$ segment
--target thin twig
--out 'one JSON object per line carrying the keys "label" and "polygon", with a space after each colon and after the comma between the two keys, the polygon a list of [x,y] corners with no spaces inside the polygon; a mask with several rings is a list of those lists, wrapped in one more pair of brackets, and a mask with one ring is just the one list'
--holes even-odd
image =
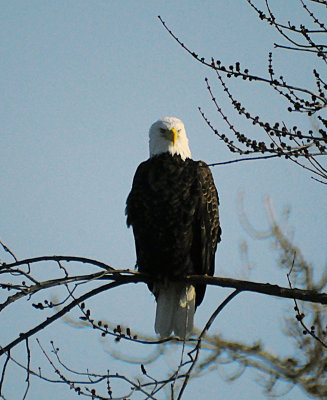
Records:
{"label": "thin twig", "polygon": [[[4,381],[6,369],[9,361],[10,359],[10,351],[8,351],[7,354],[6,360],[3,367],[0,381],[0,395],[2,395],[2,389]],[[0,350],[2,350],[2,347],[0,347]]]}
{"label": "thin twig", "polygon": [[[300,323],[306,333],[310,335],[316,340],[324,347],[327,348],[327,344],[322,341],[312,330],[309,330],[303,321],[304,315],[305,314],[301,313],[296,299],[294,297],[294,302],[295,306],[294,308],[296,312],[296,317],[297,319]],[[290,288],[291,290],[292,288],[292,284],[290,278],[290,276],[294,267],[295,260],[296,256],[296,252],[294,252],[294,255],[292,265],[288,273],[287,272],[287,277]]]}
{"label": "thin twig", "polygon": [[82,295],[74,301],[73,301],[61,310],[52,316],[48,318],[38,325],[26,332],[21,334],[14,340],[10,343],[4,347],[0,348],[0,356],[8,351],[24,340],[32,336],[36,333],[40,331],[64,315],[78,304],[83,301],[96,295],[97,294],[121,285],[123,282],[113,282],[108,284],[101,286],[89,292]]}
{"label": "thin twig", "polygon": [[14,259],[16,261],[18,261],[17,257],[15,255],[4,242],[0,240],[0,243],[3,248],[5,252],[9,253]]}
{"label": "thin twig", "polygon": [[[197,344],[192,351],[188,353],[191,359],[192,359],[192,363],[189,369],[186,374],[182,387],[176,400],[180,400],[187,385],[191,375],[192,370],[195,366],[199,356],[202,342],[202,339],[207,332],[218,315],[223,309],[236,295],[240,293],[240,290],[236,290],[230,294],[217,308],[211,316],[200,334],[198,338]],[[194,352],[196,353],[194,359],[192,355]]]}
{"label": "thin twig", "polygon": [[27,385],[23,398],[23,400],[25,400],[27,396],[30,386],[30,373],[31,357],[31,353],[30,351],[28,338],[26,338],[25,342],[26,346],[27,358],[27,364],[26,369],[27,375],[26,379]]}

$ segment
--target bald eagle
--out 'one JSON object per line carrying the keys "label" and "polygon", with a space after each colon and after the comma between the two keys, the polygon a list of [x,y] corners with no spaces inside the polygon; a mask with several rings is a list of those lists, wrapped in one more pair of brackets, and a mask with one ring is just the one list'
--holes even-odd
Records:
{"label": "bald eagle", "polygon": [[219,202],[217,192],[210,169],[204,162],[192,160],[183,121],[173,117],[165,117],[152,124],[149,133],[150,158],[139,165],[135,174],[131,191],[127,199],[126,213],[128,226],[132,226],[135,240],[138,270],[153,276],[155,280],[147,285],[155,296],[157,303],[155,330],[162,338],[168,337],[173,331],[176,337],[186,340],[193,331],[194,312],[203,299],[205,292],[205,285],[201,284],[190,285],[180,280],[184,277],[192,274],[213,276],[214,270],[216,248],[221,236],[218,209]]}

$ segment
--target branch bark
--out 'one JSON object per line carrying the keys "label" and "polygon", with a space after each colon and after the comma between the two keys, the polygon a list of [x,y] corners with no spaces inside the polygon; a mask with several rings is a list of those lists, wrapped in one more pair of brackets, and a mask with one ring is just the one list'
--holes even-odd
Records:
{"label": "branch bark", "polygon": [[[101,268],[107,270],[98,275],[94,274],[67,277],[51,281],[41,282],[36,285],[38,290],[52,286],[56,286],[63,283],[78,281],[97,280],[111,280],[121,284],[142,282],[147,283],[155,280],[155,278],[137,271],[127,269],[121,270],[117,270],[103,263],[96,260],[81,257],[63,256],[40,256],[42,257],[31,258],[8,264],[2,265],[0,272],[4,267],[9,270],[19,265],[30,264],[45,261],[72,261],[90,264]],[[327,294],[318,292],[313,290],[307,290],[296,288],[291,288],[281,287],[277,285],[267,283],[263,283],[227,278],[195,275],[191,275],[184,278],[186,282],[197,284],[201,283],[209,285],[233,288],[242,291],[247,291],[285,298],[295,299],[314,303],[327,304]],[[32,285],[26,291],[26,295],[30,294],[34,285]]]}
{"label": "branch bark", "polygon": [[185,278],[187,282],[194,283],[204,283],[208,285],[213,285],[217,286],[234,288],[240,291],[247,291],[285,298],[296,299],[304,301],[323,304],[327,304],[327,293],[319,293],[313,290],[306,290],[295,288],[292,289],[268,283],[259,283],[250,281],[238,280],[230,278],[213,277],[192,275]]}

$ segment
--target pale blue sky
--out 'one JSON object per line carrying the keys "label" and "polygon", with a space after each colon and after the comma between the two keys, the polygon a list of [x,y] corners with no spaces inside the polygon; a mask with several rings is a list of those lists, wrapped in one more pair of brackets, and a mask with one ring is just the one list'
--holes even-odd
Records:
{"label": "pale blue sky", "polygon": [[[185,122],[193,157],[210,163],[232,159],[231,155],[209,130],[197,110],[200,105],[220,130],[227,130],[209,99],[203,79],[207,76],[215,89],[217,99],[235,123],[247,133],[254,129],[235,115],[213,74],[194,61],[170,38],[156,17],[160,14],[177,35],[195,51],[204,56],[225,60],[227,64],[238,61],[253,72],[265,73],[268,54],[277,38],[272,29],[259,21],[244,0],[218,1],[32,1],[1,2],[1,34],[0,178],[0,237],[21,258],[52,254],[85,256],[98,259],[116,268],[132,268],[136,262],[132,232],[126,228],[124,210],[134,173],[139,163],[148,157],[148,130],[151,123],[163,116],[176,116]],[[275,267],[276,255],[272,253],[268,243],[253,241],[241,227],[237,211],[238,193],[244,191],[246,211],[258,230],[267,228],[263,200],[265,195],[270,195],[278,217],[286,205],[292,208],[288,226],[307,257],[315,263],[317,274],[326,266],[326,226],[325,187],[311,180],[309,173],[284,161],[251,162],[212,168],[220,196],[223,236],[217,252],[216,275],[238,278],[248,277],[239,254],[240,240],[248,240],[250,260],[257,266],[248,278],[287,286],[286,274]],[[222,333],[226,338],[250,342],[262,339],[273,351],[287,351],[290,344],[281,338],[282,317],[281,310],[293,306],[291,302],[243,294],[226,309],[213,325],[211,333]],[[153,334],[154,301],[144,285],[125,286],[90,301],[97,318],[125,324],[146,334]],[[113,361],[103,350],[96,333],[72,328],[60,321],[39,336],[46,347],[52,338],[75,366],[114,370],[121,373],[139,374],[139,367],[126,367]],[[233,384],[226,384],[217,371],[190,384],[186,398],[193,400],[201,396],[234,399],[263,399],[262,389],[254,382],[255,373],[247,373]],[[240,80],[227,82],[245,104],[271,122],[278,119],[292,124],[293,116],[285,112],[286,103],[260,85],[251,87]],[[1,322],[1,345],[45,316],[30,311],[30,304],[23,301],[18,311],[5,313],[6,323]],[[299,79],[308,85],[312,84],[310,59],[275,51],[276,69],[292,82]],[[29,398],[74,399],[67,387],[46,385],[34,380]],[[197,311],[196,323],[202,324],[229,291],[210,287],[203,304]],[[7,374],[8,384],[4,391],[8,399],[20,398],[25,389],[24,374],[11,367]],[[286,19],[300,20],[302,13],[296,6],[298,1],[275,1],[276,7],[284,10]],[[56,267],[43,265],[38,267],[43,278],[50,279]],[[285,399],[306,398],[300,391],[294,391]],[[39,349],[35,348],[35,366],[43,362]],[[152,349],[132,348],[132,352],[151,353]],[[302,123],[308,127],[311,122],[302,117]],[[167,365],[173,368],[173,360],[168,360]],[[54,289],[52,295],[61,294]]]}

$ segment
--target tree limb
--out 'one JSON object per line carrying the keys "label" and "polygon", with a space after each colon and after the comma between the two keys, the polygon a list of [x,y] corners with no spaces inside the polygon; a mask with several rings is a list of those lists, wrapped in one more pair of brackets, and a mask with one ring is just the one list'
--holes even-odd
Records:
{"label": "tree limb", "polygon": [[[147,283],[155,280],[155,278],[137,271],[128,269],[120,270],[116,270],[101,262],[94,260],[81,257],[61,256],[41,256],[43,257],[30,258],[9,264],[5,264],[6,269],[10,269],[18,265],[29,264],[44,261],[72,261],[92,264],[108,270],[99,274],[89,274],[62,278],[51,281],[41,282],[26,289],[26,295],[31,293],[33,287],[36,286],[38,290],[52,286],[56,286],[67,282],[95,280],[112,280],[119,284],[143,282]],[[274,296],[294,299],[316,303],[327,304],[327,294],[318,292],[313,290],[307,290],[296,288],[291,288],[281,287],[277,285],[266,283],[261,283],[229,278],[216,277],[197,275],[191,275],[184,278],[186,282],[197,284],[201,283],[209,285],[234,288],[240,291],[249,291]]]}

